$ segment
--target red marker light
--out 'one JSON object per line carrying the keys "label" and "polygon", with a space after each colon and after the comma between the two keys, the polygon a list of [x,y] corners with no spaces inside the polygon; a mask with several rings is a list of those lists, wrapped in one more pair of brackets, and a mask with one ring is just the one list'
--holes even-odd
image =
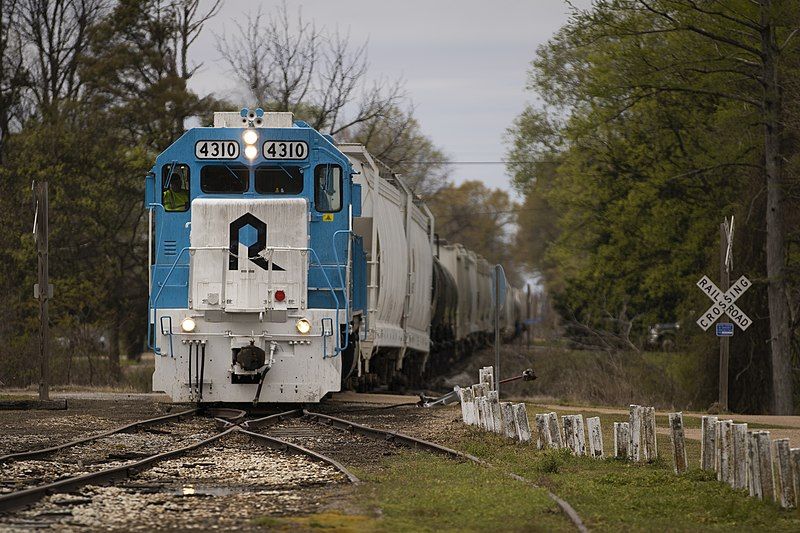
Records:
{"label": "red marker light", "polygon": [[286,296],[284,291],[282,290],[277,290],[274,295],[275,300],[278,302],[282,302],[284,301]]}

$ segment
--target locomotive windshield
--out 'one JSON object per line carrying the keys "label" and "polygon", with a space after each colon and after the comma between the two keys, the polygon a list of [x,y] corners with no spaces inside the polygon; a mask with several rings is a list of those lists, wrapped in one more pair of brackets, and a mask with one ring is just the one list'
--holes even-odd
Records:
{"label": "locomotive windshield", "polygon": [[303,190],[303,175],[300,166],[276,166],[258,167],[255,171],[255,186],[256,192],[263,194],[285,194],[292,195],[301,193]]}
{"label": "locomotive windshield", "polygon": [[164,165],[162,169],[162,201],[165,211],[170,212],[179,212],[188,210],[189,204],[189,165],[173,163],[172,164]]}
{"label": "locomotive windshield", "polygon": [[201,190],[206,193],[242,193],[247,191],[249,182],[249,172],[247,168],[243,166],[227,165],[207,165],[201,168]]}

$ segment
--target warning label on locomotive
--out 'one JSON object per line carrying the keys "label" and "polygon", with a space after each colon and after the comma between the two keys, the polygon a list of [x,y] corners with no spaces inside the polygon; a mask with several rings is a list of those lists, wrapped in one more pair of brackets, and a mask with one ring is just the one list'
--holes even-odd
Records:
{"label": "warning label on locomotive", "polygon": [[332,213],[322,214],[322,220],[325,222],[330,222],[334,220],[334,216]]}

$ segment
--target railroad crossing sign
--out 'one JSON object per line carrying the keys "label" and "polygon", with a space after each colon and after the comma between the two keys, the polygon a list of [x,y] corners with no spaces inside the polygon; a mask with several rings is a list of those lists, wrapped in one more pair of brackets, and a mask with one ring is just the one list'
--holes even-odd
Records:
{"label": "railroad crossing sign", "polygon": [[737,325],[744,331],[748,328],[752,321],[734,302],[751,286],[751,282],[744,276],[740,277],[726,292],[722,292],[707,276],[703,276],[696,284],[714,303],[697,321],[697,325],[705,331],[718,319],[724,314],[728,316]]}

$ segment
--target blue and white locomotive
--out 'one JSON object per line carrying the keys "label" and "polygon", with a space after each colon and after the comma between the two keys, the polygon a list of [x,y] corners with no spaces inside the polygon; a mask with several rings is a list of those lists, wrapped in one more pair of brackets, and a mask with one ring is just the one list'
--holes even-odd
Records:
{"label": "blue and white locomotive", "polygon": [[[460,263],[471,253],[458,246],[447,246],[449,260],[439,263],[433,215],[397,176],[384,177],[363,145],[337,143],[289,114],[246,110],[214,113],[214,127],[190,129],[160,155],[146,181],[146,202],[150,215],[150,261],[149,338],[156,356],[153,389],[166,392],[174,401],[233,402],[316,402],[329,392],[340,390],[346,378],[364,387],[391,382],[401,376],[421,376],[434,349],[453,351],[491,328],[479,320],[478,302],[485,302],[492,282]],[[506,322],[520,320],[519,296],[511,296],[507,314]],[[463,291],[483,292],[483,298],[458,295]]]}

